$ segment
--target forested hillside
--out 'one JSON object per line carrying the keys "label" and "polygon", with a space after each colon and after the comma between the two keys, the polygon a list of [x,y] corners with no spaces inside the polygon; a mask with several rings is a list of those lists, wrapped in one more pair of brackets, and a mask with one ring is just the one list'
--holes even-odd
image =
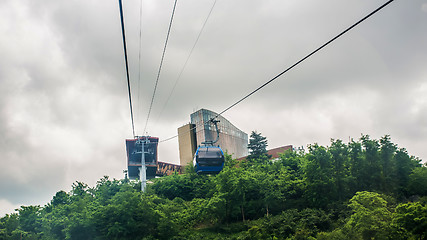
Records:
{"label": "forested hillside", "polygon": [[332,140],[330,146],[309,145],[307,152],[284,152],[278,160],[270,160],[263,154],[239,162],[227,156],[225,168],[216,176],[197,175],[189,165],[185,174],[154,179],[145,193],[141,193],[139,183],[125,180],[114,180],[104,177],[92,189],[82,182],[75,182],[70,192],[59,191],[46,206],[23,206],[13,213],[0,219],[0,239],[427,239],[427,168],[415,157],[410,156],[404,148],[400,148],[386,136],[378,140],[372,139],[365,135],[358,141],[352,141],[347,144],[339,140]]}

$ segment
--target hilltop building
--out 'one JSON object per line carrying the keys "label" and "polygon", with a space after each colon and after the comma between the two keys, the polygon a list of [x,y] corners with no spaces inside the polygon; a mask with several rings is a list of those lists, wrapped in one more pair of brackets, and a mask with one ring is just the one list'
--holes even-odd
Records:
{"label": "hilltop building", "polygon": [[[287,146],[278,147],[273,149],[267,150],[267,155],[271,155],[270,160],[275,161],[280,159],[279,153],[280,154],[281,154],[287,151],[294,151],[294,149],[292,145],[285,145]],[[237,158],[238,161],[244,160],[249,156],[245,156],[243,157]]]}
{"label": "hilltop building", "polygon": [[[191,162],[198,145],[201,145],[202,142],[216,139],[217,133],[214,124],[205,124],[211,119],[219,114],[206,109],[200,109],[190,115],[191,121],[190,123],[178,128],[178,135],[180,159],[180,165],[184,166]],[[240,130],[222,116],[219,116],[215,119],[219,120],[217,125],[220,132],[219,139],[215,145],[219,145],[225,153],[232,154],[234,158],[239,158],[248,155],[248,135],[244,132]]]}
{"label": "hilltop building", "polygon": [[[156,174],[157,166],[158,151],[158,147],[159,137],[141,136],[133,139],[126,139],[127,165],[128,166],[127,173],[130,179],[136,179],[140,178],[140,169],[142,166],[142,159],[146,160],[145,161],[146,173],[146,179],[154,178]],[[142,155],[144,151],[144,157]]]}

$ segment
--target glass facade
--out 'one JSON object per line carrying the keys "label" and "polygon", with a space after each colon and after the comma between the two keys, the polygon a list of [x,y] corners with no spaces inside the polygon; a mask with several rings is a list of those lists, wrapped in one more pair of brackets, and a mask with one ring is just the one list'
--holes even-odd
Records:
{"label": "glass facade", "polygon": [[[220,146],[224,152],[231,154],[235,158],[243,157],[248,155],[248,135],[244,132],[240,130],[223,117],[219,116],[215,119],[220,121],[217,124],[218,128],[220,132],[219,139],[215,144]],[[191,114],[191,124],[194,124],[196,127],[196,141],[198,145],[206,141],[215,141],[217,137],[217,133],[215,127],[212,123],[207,124],[208,121],[214,117],[216,117],[218,114],[212,111],[205,109],[201,109]]]}

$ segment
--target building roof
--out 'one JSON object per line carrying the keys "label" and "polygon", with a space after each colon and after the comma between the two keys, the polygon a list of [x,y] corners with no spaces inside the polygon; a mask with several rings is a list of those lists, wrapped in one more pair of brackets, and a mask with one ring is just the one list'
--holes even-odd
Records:
{"label": "building roof", "polygon": [[[293,146],[291,145],[288,145],[284,146],[268,150],[267,153],[267,154],[272,156],[271,159],[275,159],[279,158],[279,154],[283,153],[288,150],[291,150],[292,152]],[[242,160],[247,158],[247,156],[239,158],[236,160]]]}
{"label": "building roof", "polygon": [[289,149],[292,150],[292,145],[286,145],[288,146],[284,146],[268,150],[267,153],[267,154],[272,155],[272,159],[280,158],[279,157],[279,153],[282,153]]}

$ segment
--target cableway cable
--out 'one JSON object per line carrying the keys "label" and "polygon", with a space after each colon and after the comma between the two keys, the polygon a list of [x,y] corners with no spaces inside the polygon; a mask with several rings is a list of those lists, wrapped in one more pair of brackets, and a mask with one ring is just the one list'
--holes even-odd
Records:
{"label": "cableway cable", "polygon": [[[142,47],[141,49],[142,35],[142,16],[143,0],[140,0],[140,11],[139,22],[140,26],[139,33],[139,45],[138,64],[138,75],[137,96],[137,106],[140,102],[140,91],[141,73],[141,64],[142,66],[141,59],[141,55]],[[139,119],[140,113],[140,109],[142,108],[137,108],[136,116],[137,122]]]}
{"label": "cableway cable", "polygon": [[159,119],[160,118],[170,99],[185,69],[194,50],[206,25],[209,19],[217,1],[218,0],[215,0],[208,14],[196,39],[183,66],[179,74],[169,95],[159,115]]}
{"label": "cableway cable", "polygon": [[216,118],[232,108],[249,97],[263,88],[274,81],[281,76],[313,55],[334,41],[349,31],[362,22],[370,17],[383,8],[395,0],[390,0],[384,4],[363,18],[354,24],[349,27],[339,34],[330,40],[325,43],[321,46],[307,55],[291,66],[268,81],[239,100],[221,112],[211,119],[210,120],[210,121]]}
{"label": "cableway cable", "polygon": [[[298,61],[294,64],[271,79],[236,102],[231,105],[219,113],[214,117],[211,118],[211,119],[207,121],[210,122],[218,117],[249,97],[263,88],[274,81],[281,76],[296,66],[316,53],[337,39],[358,25],[379,11],[395,0],[390,0],[385,3],[352,25],[340,33],[330,40],[325,43],[315,50]],[[174,136],[159,142],[164,142],[172,139],[178,137],[178,135]],[[195,126],[194,128],[190,129],[190,131],[194,130]]]}
{"label": "cableway cable", "polygon": [[171,17],[169,25],[165,43],[163,51],[159,68],[157,76],[153,93],[149,109],[147,116],[146,123],[143,132],[144,135],[147,127],[151,112],[155,96],[157,88],[160,75],[163,63],[167,45],[169,38],[170,33],[173,20],[177,2],[177,0],[175,0]]}
{"label": "cableway cable", "polygon": [[132,124],[132,128],[133,136],[135,136],[135,132],[134,121],[132,104],[131,89],[129,75],[129,71],[127,53],[126,43],[125,32],[124,22],[123,13],[122,2],[123,1],[119,0],[119,6],[121,23],[122,35],[124,51],[125,64],[126,68],[127,84],[128,88],[128,92],[130,109],[131,120]]}
{"label": "cableway cable", "polygon": [[[195,124],[195,126],[186,131],[182,133],[181,134],[185,134],[190,132],[194,130],[199,126],[205,125],[209,125],[209,123],[213,120],[215,119],[213,118],[212,118],[207,121],[208,122],[203,123]],[[180,134],[177,134],[177,135],[167,138],[163,140],[160,140],[159,143],[162,143],[173,139],[179,136]],[[204,130],[202,129],[201,129],[196,132],[197,133],[199,132]]]}

